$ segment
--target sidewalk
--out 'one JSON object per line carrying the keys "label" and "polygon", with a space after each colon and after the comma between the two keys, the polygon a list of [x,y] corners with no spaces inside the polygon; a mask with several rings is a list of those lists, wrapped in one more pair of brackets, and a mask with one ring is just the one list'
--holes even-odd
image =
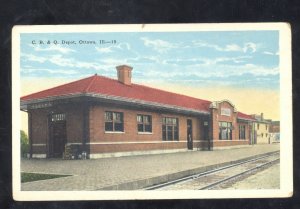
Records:
{"label": "sidewalk", "polygon": [[136,156],[87,160],[36,159],[25,159],[21,161],[21,171],[26,172],[34,172],[64,174],[70,174],[74,176],[24,183],[21,186],[21,190],[28,191],[64,191],[98,190],[137,189],[157,183],[185,175],[191,174],[209,169],[249,157],[279,150],[279,144],[253,145],[246,148],[241,148],[210,151],[190,151],[177,153]]}

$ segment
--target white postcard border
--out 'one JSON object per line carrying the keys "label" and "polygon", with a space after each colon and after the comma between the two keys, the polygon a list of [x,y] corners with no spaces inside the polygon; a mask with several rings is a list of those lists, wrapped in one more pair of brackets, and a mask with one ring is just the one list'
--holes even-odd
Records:
{"label": "white postcard border", "polygon": [[[36,200],[116,200],[139,199],[205,199],[209,198],[213,199],[220,198],[263,198],[290,197],[293,193],[293,146],[292,142],[293,138],[292,107],[292,95],[291,38],[291,29],[289,23],[219,23],[217,24],[162,24],[102,25],[57,25],[15,26],[12,32],[12,136],[13,184],[13,199],[27,201]],[[280,166],[280,189],[272,190],[225,190],[185,191],[21,191],[20,176],[20,118],[19,114],[20,108],[20,33],[35,33],[92,32],[155,32],[162,31],[166,32],[175,31],[249,31],[252,30],[279,30],[280,66],[280,113],[281,133],[280,154],[281,161]]]}

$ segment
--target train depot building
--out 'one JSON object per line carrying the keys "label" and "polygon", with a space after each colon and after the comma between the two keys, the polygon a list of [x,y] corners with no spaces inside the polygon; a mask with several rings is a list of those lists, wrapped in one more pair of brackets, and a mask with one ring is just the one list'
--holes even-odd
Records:
{"label": "train depot building", "polygon": [[252,125],[255,120],[252,116],[239,112],[231,102],[226,100],[213,102],[131,83],[132,67],[125,65],[117,66],[117,79],[113,79],[96,75],[25,96],[21,97],[21,110],[28,112],[28,131],[30,142],[30,151],[29,156],[35,158],[49,158],[53,157],[74,158],[82,157],[93,158],[153,153],[172,152],[188,150],[211,150],[236,146],[247,146],[254,142]]}

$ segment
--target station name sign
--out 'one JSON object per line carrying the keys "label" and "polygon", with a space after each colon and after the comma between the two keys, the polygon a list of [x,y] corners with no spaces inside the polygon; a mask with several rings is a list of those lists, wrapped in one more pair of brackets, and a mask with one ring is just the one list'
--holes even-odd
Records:
{"label": "station name sign", "polygon": [[227,108],[221,108],[221,115],[227,116],[231,116],[231,109]]}
{"label": "station name sign", "polygon": [[44,102],[42,103],[37,103],[28,105],[28,109],[37,109],[51,107],[52,105],[52,103],[48,102]]}

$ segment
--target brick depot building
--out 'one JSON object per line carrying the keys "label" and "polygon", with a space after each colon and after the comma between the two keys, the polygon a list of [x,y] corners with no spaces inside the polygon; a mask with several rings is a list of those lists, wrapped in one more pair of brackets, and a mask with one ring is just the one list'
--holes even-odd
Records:
{"label": "brick depot building", "polygon": [[63,85],[28,95],[21,98],[21,110],[28,112],[28,130],[30,142],[30,157],[63,157],[67,148],[75,157],[84,152],[90,158],[164,152],[174,152],[184,150],[198,150],[250,145],[251,139],[253,117],[237,111],[232,103],[226,100],[217,102],[212,102],[131,83],[131,67],[123,65],[117,67],[118,80],[96,75]]}

